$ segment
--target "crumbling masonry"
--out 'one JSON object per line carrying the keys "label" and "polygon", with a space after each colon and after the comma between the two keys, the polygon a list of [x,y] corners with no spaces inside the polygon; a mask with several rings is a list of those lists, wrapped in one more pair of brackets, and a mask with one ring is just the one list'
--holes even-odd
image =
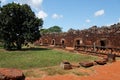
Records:
{"label": "crumbling masonry", "polygon": [[110,52],[119,56],[120,54],[120,40],[119,42],[120,38],[120,23],[116,24],[115,24],[108,27],[100,27],[94,26],[88,29],[82,30],[72,30],[68,32],[64,33],[55,33],[43,34],[41,38],[36,42],[36,44],[43,45],[50,45],[57,46],[65,48],[66,47],[72,47],[76,50],[86,51],[90,52],[103,53],[108,54]]}

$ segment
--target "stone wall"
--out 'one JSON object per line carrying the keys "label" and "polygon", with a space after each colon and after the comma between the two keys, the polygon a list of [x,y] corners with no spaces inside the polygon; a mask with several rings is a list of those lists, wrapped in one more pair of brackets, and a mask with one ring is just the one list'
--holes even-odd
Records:
{"label": "stone wall", "polygon": [[120,23],[116,24],[106,27],[105,26],[99,27],[94,26],[88,29],[84,30],[75,30],[65,33],[54,33],[41,35],[43,36],[38,40],[37,44],[48,45],[60,45],[64,44],[67,47],[75,47],[76,45],[80,46],[78,45],[92,45],[90,46],[94,45],[98,46],[113,47],[120,48]]}

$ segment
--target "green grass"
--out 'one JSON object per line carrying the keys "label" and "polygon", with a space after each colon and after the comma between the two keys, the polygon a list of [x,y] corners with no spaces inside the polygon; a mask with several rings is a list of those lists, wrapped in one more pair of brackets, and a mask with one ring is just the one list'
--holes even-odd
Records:
{"label": "green grass", "polygon": [[35,48],[33,49],[25,49],[21,51],[6,51],[2,49],[0,49],[0,67],[3,68],[10,68],[25,69],[40,68],[47,67],[56,66],[60,65],[61,62],[65,60],[66,60],[72,63],[78,63],[82,61],[92,61],[98,58],[96,57],[86,55],[74,54],[69,52],[61,51],[54,50],[43,48]]}

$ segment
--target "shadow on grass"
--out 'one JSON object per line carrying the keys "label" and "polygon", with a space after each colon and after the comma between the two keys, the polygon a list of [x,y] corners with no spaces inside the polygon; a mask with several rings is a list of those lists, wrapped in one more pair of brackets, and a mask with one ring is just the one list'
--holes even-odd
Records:
{"label": "shadow on grass", "polygon": [[52,50],[48,48],[23,48],[19,51],[34,51],[47,50]]}
{"label": "shadow on grass", "polygon": [[[6,50],[7,51],[39,51],[48,50],[52,50],[48,48],[23,48],[20,50],[16,49]],[[0,49],[4,49],[2,48],[0,48]]]}

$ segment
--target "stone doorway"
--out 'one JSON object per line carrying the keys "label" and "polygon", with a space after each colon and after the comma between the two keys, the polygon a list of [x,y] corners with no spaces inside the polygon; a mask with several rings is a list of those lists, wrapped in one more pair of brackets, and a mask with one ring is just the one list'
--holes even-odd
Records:
{"label": "stone doorway", "polygon": [[105,50],[106,44],[106,40],[100,40],[100,43],[101,49]]}
{"label": "stone doorway", "polygon": [[80,45],[80,40],[76,40],[76,45]]}
{"label": "stone doorway", "polygon": [[55,39],[52,39],[51,45],[55,45]]}
{"label": "stone doorway", "polygon": [[65,40],[62,40],[61,43],[63,45],[65,45]]}
{"label": "stone doorway", "polygon": [[74,41],[74,47],[81,47],[79,46],[83,44],[83,42],[81,38],[80,38],[76,38]]}
{"label": "stone doorway", "polygon": [[66,47],[66,43],[65,39],[61,39],[61,45],[64,49]]}
{"label": "stone doorway", "polygon": [[106,45],[106,41],[105,40],[101,40],[100,43],[101,46],[105,47]]}

